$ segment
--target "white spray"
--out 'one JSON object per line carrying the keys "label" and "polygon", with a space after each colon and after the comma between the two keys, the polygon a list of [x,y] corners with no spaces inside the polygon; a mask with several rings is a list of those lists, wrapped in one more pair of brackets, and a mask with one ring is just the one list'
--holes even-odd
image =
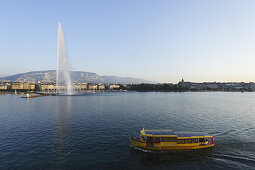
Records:
{"label": "white spray", "polygon": [[56,75],[56,80],[57,90],[59,93],[60,89],[60,85],[65,85],[67,90],[67,92],[66,90],[67,95],[71,95],[73,93],[71,79],[70,73],[68,65],[68,59],[66,54],[66,50],[65,43],[64,35],[60,22],[58,22],[58,28],[57,47],[57,56]]}

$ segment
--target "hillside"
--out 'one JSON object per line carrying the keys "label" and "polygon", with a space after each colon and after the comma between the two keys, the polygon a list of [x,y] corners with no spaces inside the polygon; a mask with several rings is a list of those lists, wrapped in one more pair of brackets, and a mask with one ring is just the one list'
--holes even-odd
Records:
{"label": "hillside", "polygon": [[[132,83],[136,84],[141,83],[156,83],[154,82],[142,79],[129,77],[106,76],[101,76],[95,73],[89,72],[76,71],[72,71],[71,74],[71,78],[74,83],[82,82],[91,83],[122,83],[127,84]],[[56,71],[54,70],[49,70],[45,71],[35,71],[24,73],[17,74],[9,76],[3,77],[0,79],[5,81],[9,80],[13,82],[15,81],[22,82],[39,82],[37,81],[48,83],[53,82],[53,84],[56,80]]]}

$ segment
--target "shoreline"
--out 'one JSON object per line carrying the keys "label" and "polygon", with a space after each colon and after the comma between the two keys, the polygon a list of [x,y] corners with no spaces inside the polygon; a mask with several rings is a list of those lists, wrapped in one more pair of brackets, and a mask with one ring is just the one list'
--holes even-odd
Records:
{"label": "shoreline", "polygon": [[[237,92],[235,93],[254,92],[252,91],[214,91],[210,90],[204,91],[206,90],[202,91],[152,91],[154,90],[149,91],[143,90],[145,91],[128,90],[130,91],[126,90],[124,90],[126,91],[122,90],[106,91],[108,90],[104,91],[90,91],[76,92],[73,94],[81,94],[98,93],[103,93],[120,92],[165,92],[163,93],[167,92],[171,93],[175,92],[173,93],[179,92],[177,93],[188,92],[195,92],[197,93],[202,92],[200,93],[205,92]],[[51,96],[57,95],[59,94],[53,93],[38,92],[34,91],[36,92],[17,92],[16,96],[17,95],[26,95],[27,93],[32,94],[42,95],[46,96],[46,95],[48,96],[53,95]],[[11,91],[0,91],[0,95],[11,94],[15,95],[15,92]],[[60,94],[61,96],[61,93]]]}

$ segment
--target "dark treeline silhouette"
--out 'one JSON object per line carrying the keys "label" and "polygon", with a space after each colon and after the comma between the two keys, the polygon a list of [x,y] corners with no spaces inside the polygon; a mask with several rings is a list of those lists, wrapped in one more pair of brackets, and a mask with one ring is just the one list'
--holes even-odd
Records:
{"label": "dark treeline silhouette", "polygon": [[167,92],[169,91],[178,92],[187,91],[188,89],[182,86],[170,84],[147,84],[141,83],[143,84],[134,84],[130,86],[128,90],[133,91],[163,91]]}

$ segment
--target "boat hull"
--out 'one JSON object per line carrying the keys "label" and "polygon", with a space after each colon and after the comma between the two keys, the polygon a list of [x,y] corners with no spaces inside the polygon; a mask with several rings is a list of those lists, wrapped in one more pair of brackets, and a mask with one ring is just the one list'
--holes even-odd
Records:
{"label": "boat hull", "polygon": [[158,145],[152,146],[147,146],[146,142],[143,142],[135,140],[130,139],[130,143],[132,146],[142,148],[148,150],[192,150],[205,148],[209,148],[214,146],[213,142],[212,144],[205,144],[201,145],[197,143],[198,144],[192,144],[190,147],[187,143],[186,145],[180,144],[181,145],[177,144],[173,144],[170,146],[162,146]]}

